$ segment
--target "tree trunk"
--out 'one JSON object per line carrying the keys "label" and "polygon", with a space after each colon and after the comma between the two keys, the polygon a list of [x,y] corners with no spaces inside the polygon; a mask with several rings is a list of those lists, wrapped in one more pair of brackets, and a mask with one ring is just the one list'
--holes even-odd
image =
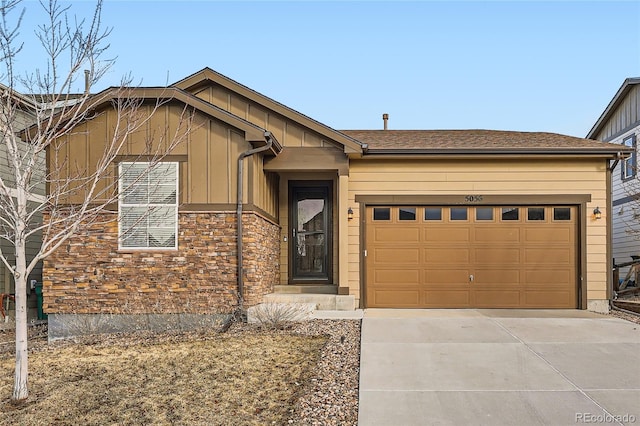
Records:
{"label": "tree trunk", "polygon": [[15,373],[14,386],[12,398],[15,401],[25,400],[28,396],[28,343],[27,320],[27,285],[26,262],[26,245],[24,240],[16,241],[16,273],[14,274],[15,280],[15,305],[16,317],[15,321],[16,329],[15,350],[16,348],[15,365]]}

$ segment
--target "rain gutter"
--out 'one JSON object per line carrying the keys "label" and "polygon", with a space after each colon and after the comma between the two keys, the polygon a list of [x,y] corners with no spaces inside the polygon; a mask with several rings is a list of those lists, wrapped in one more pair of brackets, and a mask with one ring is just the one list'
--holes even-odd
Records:
{"label": "rain gutter", "polygon": [[243,161],[245,158],[261,152],[267,151],[272,147],[274,140],[272,133],[268,131],[264,131],[264,137],[267,145],[261,147],[252,149],[244,152],[239,155],[238,160],[237,185],[237,280],[238,302],[237,313],[242,314],[244,311],[244,282],[243,247],[243,223],[242,219],[243,207]]}
{"label": "rain gutter", "polygon": [[454,156],[467,155],[471,156],[486,155],[502,156],[507,155],[542,155],[547,156],[570,155],[583,157],[587,156],[616,157],[620,156],[620,151],[610,151],[599,149],[588,150],[582,149],[578,150],[574,149],[553,149],[545,149],[368,149],[365,153],[366,156],[406,155],[408,156],[421,155],[431,155],[444,156],[449,155]]}

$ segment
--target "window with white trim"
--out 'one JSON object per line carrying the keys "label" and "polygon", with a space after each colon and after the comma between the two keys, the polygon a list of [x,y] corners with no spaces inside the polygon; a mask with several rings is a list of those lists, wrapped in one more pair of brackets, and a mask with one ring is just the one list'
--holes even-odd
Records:
{"label": "window with white trim", "polygon": [[636,140],[635,135],[631,135],[623,140],[623,145],[629,147],[633,147],[633,153],[627,159],[623,160],[622,165],[622,176],[621,176],[623,180],[629,179],[635,177],[637,172],[637,163]]}
{"label": "window with white trim", "polygon": [[179,164],[175,162],[162,162],[155,165],[145,162],[121,162],[119,168],[119,247],[127,249],[177,249],[178,205],[178,176]]}

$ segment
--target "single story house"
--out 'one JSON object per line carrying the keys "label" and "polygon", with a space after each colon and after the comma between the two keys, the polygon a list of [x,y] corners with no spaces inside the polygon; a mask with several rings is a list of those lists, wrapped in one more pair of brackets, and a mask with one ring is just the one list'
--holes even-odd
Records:
{"label": "single story house", "polygon": [[[623,83],[589,132],[587,138],[615,144],[631,150],[631,155],[618,163],[612,174],[612,197],[611,201],[612,231],[612,253],[615,264],[624,264],[630,262],[633,256],[640,256],[640,184],[637,165],[637,141],[640,136],[640,78],[627,78]],[[621,278],[624,278],[629,268],[621,269]],[[631,278],[636,281],[636,277]]]}
{"label": "single story house", "polygon": [[[194,122],[186,140],[169,153],[148,178],[141,179],[137,188],[144,194],[160,191],[156,200],[125,193],[94,229],[76,236],[44,262],[44,306],[51,320],[65,322],[71,314],[111,314],[230,313],[237,307],[239,290],[245,307],[261,303],[266,294],[292,291],[347,295],[353,308],[567,308],[607,312],[611,289],[609,204],[611,164],[628,151],[617,145],[551,133],[480,130],[387,130],[385,114],[384,130],[335,130],[206,67],[166,88],[131,89],[131,97],[166,100],[156,111],[147,129],[132,136],[113,168],[125,179],[135,179],[141,149],[154,141],[158,127],[171,134],[181,111],[188,107]],[[99,94],[106,100],[57,154],[50,153],[49,162],[62,155],[68,164],[86,165],[88,171],[113,131],[113,108],[108,90]],[[238,241],[238,213],[242,218],[242,238]],[[139,220],[152,204],[156,207],[145,220]]]}

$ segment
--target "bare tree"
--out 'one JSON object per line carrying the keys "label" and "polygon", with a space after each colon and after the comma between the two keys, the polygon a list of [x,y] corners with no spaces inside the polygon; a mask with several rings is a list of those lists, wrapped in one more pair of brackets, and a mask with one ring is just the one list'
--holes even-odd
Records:
{"label": "bare tree", "polygon": [[[83,21],[68,15],[69,7],[62,7],[57,0],[39,0],[47,22],[34,30],[44,50],[46,61],[41,68],[27,71],[19,70],[17,61],[22,49],[18,33],[25,13],[20,0],[0,0],[0,50],[2,65],[0,76],[3,85],[0,95],[0,125],[1,149],[6,151],[8,175],[0,176],[0,239],[7,241],[14,253],[0,251],[0,259],[10,271],[15,281],[16,328],[16,350],[15,379],[12,399],[18,401],[28,398],[27,291],[27,278],[37,264],[50,255],[72,236],[95,225],[105,210],[111,210],[120,193],[127,190],[119,183],[114,164],[117,156],[126,153],[129,135],[148,125],[150,118],[161,105],[172,100],[170,96],[145,96],[137,89],[130,87],[130,79],[124,79],[119,88],[112,88],[96,95],[90,95],[90,88],[113,66],[113,59],[104,59],[110,30],[101,26],[102,1],[98,0],[92,18]],[[111,137],[106,141],[100,158],[87,165],[70,161],[66,147],[79,131],[80,124],[102,113],[106,102],[115,118]],[[136,169],[140,179],[190,133],[191,113],[184,107],[174,134],[169,135],[166,129],[157,133],[137,155],[142,156],[147,168],[143,173]],[[35,239],[40,246],[35,256],[27,257],[27,242]],[[73,89],[84,81],[86,89],[83,93],[75,93]],[[32,119],[30,124],[20,117],[24,112]],[[45,153],[49,156],[48,167],[45,163]]]}

